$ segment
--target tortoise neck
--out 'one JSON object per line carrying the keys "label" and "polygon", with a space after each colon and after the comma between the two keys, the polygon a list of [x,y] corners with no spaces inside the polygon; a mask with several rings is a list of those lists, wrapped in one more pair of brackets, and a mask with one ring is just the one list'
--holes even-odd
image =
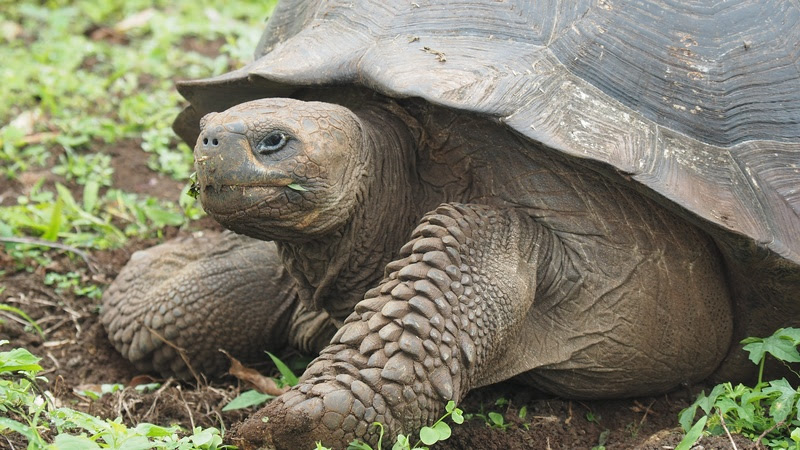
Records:
{"label": "tortoise neck", "polygon": [[350,220],[337,230],[324,236],[303,242],[287,242],[278,244],[283,262],[298,283],[298,291],[302,302],[310,308],[327,310],[334,319],[341,321],[352,312],[354,305],[363,298],[365,292],[383,278],[385,265],[395,257],[426,209],[419,198],[416,165],[416,141],[405,119],[392,111],[397,105],[368,104],[354,111],[361,121],[364,132],[364,143],[361,154],[363,165],[357,203]]}

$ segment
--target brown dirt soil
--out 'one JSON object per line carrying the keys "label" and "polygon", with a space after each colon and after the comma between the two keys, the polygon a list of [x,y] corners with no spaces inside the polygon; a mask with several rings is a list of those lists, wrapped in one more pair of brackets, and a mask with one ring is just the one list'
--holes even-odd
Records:
{"label": "brown dirt soil", "polygon": [[[43,387],[53,392],[58,404],[109,418],[121,416],[128,425],[144,421],[165,425],[177,423],[190,430],[191,426],[213,426],[228,429],[252,411],[221,412],[221,408],[244,388],[233,378],[193,385],[164,379],[158,391],[142,394],[129,385],[152,379],[141,375],[110,346],[97,315],[99,301],[73,295],[44,284],[45,271],[77,272],[105,286],[113,279],[134,251],[154,245],[157,240],[131,240],[123,249],[91,253],[97,264],[97,273],[91,273],[81,258],[55,250],[48,252],[54,261],[51,266],[30,271],[13,269],[12,262],[0,243],[0,269],[6,270],[0,281],[6,287],[1,300],[27,312],[46,332],[45,340],[26,330],[23,322],[10,314],[0,313],[0,339],[8,339],[13,347],[23,346],[42,358],[41,364],[50,383]],[[678,412],[689,404],[703,386],[693,386],[664,396],[611,401],[573,401],[560,399],[508,382],[473,391],[459,406],[468,414],[501,412],[509,426],[503,430],[488,427],[482,419],[474,416],[463,425],[454,427],[453,436],[435,449],[588,449],[598,445],[602,433],[608,430],[604,445],[609,449],[673,449],[683,436],[676,428]],[[127,190],[176,200],[182,184],[149,170],[146,165],[147,156],[134,141],[103,150],[114,156],[115,185]],[[81,386],[120,382],[130,387],[95,401],[75,392]],[[2,179],[0,183],[0,204],[7,204],[26,188],[25,183]],[[729,439],[724,437],[704,438],[696,449],[733,448]],[[184,230],[169,228],[162,231],[167,238],[214,226],[207,218]],[[753,443],[735,435],[738,449],[751,448]],[[0,442],[0,448],[7,444],[24,449],[24,440]],[[524,405],[528,415],[521,421],[518,413]],[[503,406],[494,405],[500,398],[509,401]]]}

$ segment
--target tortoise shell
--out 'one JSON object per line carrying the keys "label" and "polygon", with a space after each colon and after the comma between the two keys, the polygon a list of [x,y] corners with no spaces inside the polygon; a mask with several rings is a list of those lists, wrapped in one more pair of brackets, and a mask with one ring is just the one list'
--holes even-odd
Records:
{"label": "tortoise shell", "polygon": [[659,2],[586,1],[496,2],[452,1],[316,1],[283,1],[272,15],[256,52],[256,61],[243,68],[216,78],[183,83],[179,88],[193,108],[179,120],[178,128],[189,142],[195,141],[198,116],[258,97],[288,95],[299,86],[358,84],[392,97],[419,97],[438,105],[493,117],[519,133],[569,155],[605,163],[705,221],[746,237],[795,263],[800,263],[800,6],[790,1]]}
{"label": "tortoise shell", "polygon": [[726,262],[736,299],[735,312],[750,316],[738,330],[741,337],[800,322],[800,166],[800,4],[788,0],[670,1],[483,1],[298,0],[282,2],[273,13],[251,64],[219,77],[181,83],[178,88],[191,104],[176,121],[175,130],[191,144],[198,134],[197,124],[201,116],[257,97],[287,96],[309,86],[360,86],[394,98],[419,97],[431,103],[492,118],[512,131],[570,156],[599,163],[610,175],[628,182],[702,228],[717,240]]}

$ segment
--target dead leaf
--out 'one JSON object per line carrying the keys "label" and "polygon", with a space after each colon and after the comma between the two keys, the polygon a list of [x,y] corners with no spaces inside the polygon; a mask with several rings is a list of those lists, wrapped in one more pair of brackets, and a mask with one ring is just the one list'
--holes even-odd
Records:
{"label": "dead leaf", "polygon": [[23,29],[21,25],[15,22],[8,21],[0,22],[0,34],[7,42],[11,42],[21,36],[23,32]]}
{"label": "dead leaf", "polygon": [[126,18],[114,25],[114,30],[120,33],[124,33],[137,28],[143,27],[155,16],[156,12],[153,8],[148,8]]}
{"label": "dead leaf", "polygon": [[100,384],[80,384],[82,385],[74,386],[73,391],[77,394],[83,396],[85,392],[91,392],[97,395],[98,397],[102,395],[102,388]]}
{"label": "dead leaf", "polygon": [[41,119],[41,112],[38,108],[33,110],[27,110],[21,113],[9,122],[9,125],[19,130],[26,136],[33,134],[35,124]]}
{"label": "dead leaf", "polygon": [[220,351],[228,357],[231,362],[231,366],[229,370],[229,374],[246,383],[252,385],[254,389],[264,394],[279,396],[288,391],[289,387],[279,388],[273,379],[265,376],[254,369],[246,367],[239,361],[221,348]]}
{"label": "dead leaf", "polygon": [[149,375],[143,375],[138,375],[133,377],[128,383],[128,387],[134,387],[144,384],[150,384],[158,381],[157,379]]}

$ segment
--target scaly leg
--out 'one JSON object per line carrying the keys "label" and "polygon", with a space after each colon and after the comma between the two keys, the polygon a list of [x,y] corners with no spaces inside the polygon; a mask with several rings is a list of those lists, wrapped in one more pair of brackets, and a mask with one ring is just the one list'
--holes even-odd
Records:
{"label": "scaly leg", "polygon": [[378,287],[369,291],[318,358],[311,363],[298,385],[250,418],[235,433],[234,442],[245,447],[312,448],[316,440],[338,448],[357,438],[376,444],[378,434],[372,422],[385,424],[388,440],[400,433],[409,433],[433,422],[441,415],[448,400],[459,401],[480,380],[482,372],[514,333],[534,300],[537,260],[551,238],[549,232],[513,209],[498,209],[481,205],[445,205],[424,217],[397,259],[386,267],[387,276]]}

